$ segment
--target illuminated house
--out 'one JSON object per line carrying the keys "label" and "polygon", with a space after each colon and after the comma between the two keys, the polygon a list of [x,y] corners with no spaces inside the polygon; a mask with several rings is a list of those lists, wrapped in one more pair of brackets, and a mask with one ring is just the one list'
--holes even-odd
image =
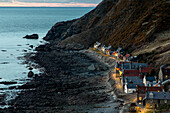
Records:
{"label": "illuminated house", "polygon": [[125,84],[124,85],[124,92],[127,93],[133,93],[137,91],[135,90],[139,87],[137,86],[143,86],[143,83],[141,78],[137,76],[134,76],[130,77],[123,77],[123,80]]}
{"label": "illuminated house", "polygon": [[147,92],[145,98],[144,97],[144,102],[145,108],[150,109],[156,109],[167,104],[169,104],[170,106],[170,93],[168,92]]}
{"label": "illuminated house", "polygon": [[123,58],[124,61],[129,61],[130,59],[130,54],[126,54]]}
{"label": "illuminated house", "polygon": [[143,82],[145,86],[153,86],[157,84],[156,77],[152,76],[147,76],[145,75],[143,79]]}
{"label": "illuminated house", "polygon": [[160,67],[159,76],[159,80],[162,82],[166,80],[170,79],[170,64],[166,64],[168,65],[164,65]]}
{"label": "illuminated house", "polygon": [[122,69],[140,69],[142,67],[148,67],[148,64],[147,63],[143,63],[131,62],[119,62],[121,63],[117,63],[116,66],[117,68]]}
{"label": "illuminated house", "polygon": [[137,70],[123,70],[123,72],[121,76],[122,77],[121,82],[123,86],[124,92],[127,93],[131,93],[136,92],[137,87],[138,85],[143,86],[143,82],[141,78],[140,79],[139,71]]}
{"label": "illuminated house", "polygon": [[140,104],[146,104],[144,103],[143,102],[144,97],[145,99],[146,93],[147,92],[164,92],[164,87],[163,86],[157,87],[159,86],[138,86],[137,91],[137,102]]}
{"label": "illuminated house", "polygon": [[98,49],[98,47],[102,44],[98,42],[97,41],[94,45],[94,48],[97,49]]}

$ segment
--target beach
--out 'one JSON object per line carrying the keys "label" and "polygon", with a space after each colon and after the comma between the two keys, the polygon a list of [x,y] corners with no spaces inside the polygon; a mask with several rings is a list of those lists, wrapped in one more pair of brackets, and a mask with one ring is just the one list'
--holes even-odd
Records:
{"label": "beach", "polygon": [[37,63],[40,67],[45,69],[43,74],[39,76],[34,77],[34,79],[30,82],[25,85],[17,88],[20,89],[27,89],[20,93],[18,97],[9,103],[11,107],[7,109],[1,110],[1,112],[9,113],[16,112],[20,113],[21,112],[28,112],[32,113],[37,112],[57,112],[61,113],[66,112],[96,112],[96,113],[101,112],[106,112],[110,113],[114,111],[115,113],[119,111],[118,109],[114,109],[121,104],[115,100],[112,87],[109,84],[109,76],[110,68],[94,59],[88,57],[85,53],[73,50],[54,49],[50,51],[42,51],[35,54],[29,53],[25,58],[30,61]]}

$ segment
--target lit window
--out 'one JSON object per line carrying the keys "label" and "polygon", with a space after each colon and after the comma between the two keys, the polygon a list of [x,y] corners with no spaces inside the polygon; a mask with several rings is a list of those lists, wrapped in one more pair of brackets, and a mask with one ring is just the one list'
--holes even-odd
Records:
{"label": "lit window", "polygon": [[139,97],[139,100],[142,100],[142,97]]}
{"label": "lit window", "polygon": [[167,79],[168,78],[167,74],[165,78]]}
{"label": "lit window", "polygon": [[129,92],[131,92],[131,89],[129,89]]}
{"label": "lit window", "polygon": [[159,89],[158,92],[160,92]]}

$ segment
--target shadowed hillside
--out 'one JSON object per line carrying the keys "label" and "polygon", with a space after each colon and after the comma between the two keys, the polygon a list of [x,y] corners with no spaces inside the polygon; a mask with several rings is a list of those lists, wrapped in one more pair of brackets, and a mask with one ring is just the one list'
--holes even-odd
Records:
{"label": "shadowed hillside", "polygon": [[[158,64],[169,61],[170,47],[170,34],[169,30],[170,22],[170,5],[169,1],[163,0],[103,0],[96,8],[87,14],[80,18],[72,21],[62,22],[55,24],[52,28],[48,33],[44,39],[48,41],[53,40],[56,41],[52,41],[56,47],[60,47],[70,49],[82,49],[87,48],[93,44],[94,42],[99,41],[107,45],[111,45],[115,47],[115,48],[119,46],[124,48],[125,50],[130,52],[134,55],[139,55],[142,57],[147,57],[140,60],[147,60],[148,62],[153,63],[152,61],[157,61]],[[139,49],[141,52],[140,54]]]}

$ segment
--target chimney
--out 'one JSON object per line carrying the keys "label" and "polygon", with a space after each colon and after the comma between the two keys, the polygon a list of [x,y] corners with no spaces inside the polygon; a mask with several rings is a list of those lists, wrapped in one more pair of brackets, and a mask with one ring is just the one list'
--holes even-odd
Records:
{"label": "chimney", "polygon": [[150,92],[149,94],[149,98],[153,99],[153,92]]}

